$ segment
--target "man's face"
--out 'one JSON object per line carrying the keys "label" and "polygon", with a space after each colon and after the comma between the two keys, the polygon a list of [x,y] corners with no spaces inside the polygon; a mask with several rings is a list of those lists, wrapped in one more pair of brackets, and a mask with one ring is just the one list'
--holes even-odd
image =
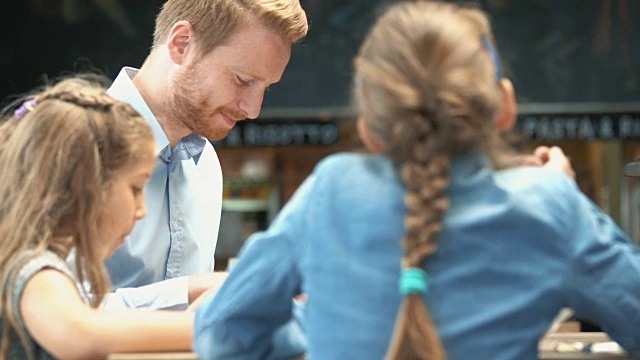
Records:
{"label": "man's face", "polygon": [[289,60],[291,52],[291,45],[274,32],[256,22],[237,32],[224,42],[202,57],[196,57],[187,61],[175,76],[169,96],[169,109],[172,120],[179,126],[183,126],[193,132],[212,140],[218,140],[224,138],[237,122],[249,118],[253,119],[258,117],[266,89],[272,84],[279,81]]}

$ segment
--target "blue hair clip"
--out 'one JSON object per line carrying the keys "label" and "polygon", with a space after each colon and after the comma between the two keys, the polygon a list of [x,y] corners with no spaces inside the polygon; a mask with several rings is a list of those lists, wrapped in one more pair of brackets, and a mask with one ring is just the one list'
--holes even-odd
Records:
{"label": "blue hair clip", "polygon": [[428,288],[427,274],[423,269],[415,267],[411,267],[402,270],[401,274],[400,283],[400,292],[402,296],[407,296],[415,293],[419,293],[423,295],[423,296],[427,294]]}
{"label": "blue hair clip", "polygon": [[24,101],[20,107],[14,111],[14,116],[17,120],[21,120],[28,112],[33,111],[33,110],[36,105],[37,104],[35,99],[29,99],[25,101]]}
{"label": "blue hair clip", "polygon": [[492,60],[496,69],[496,79],[498,80],[502,79],[502,74],[500,61],[496,52],[494,48],[491,44],[491,43],[486,36],[482,36],[482,41],[485,48],[489,53]]}

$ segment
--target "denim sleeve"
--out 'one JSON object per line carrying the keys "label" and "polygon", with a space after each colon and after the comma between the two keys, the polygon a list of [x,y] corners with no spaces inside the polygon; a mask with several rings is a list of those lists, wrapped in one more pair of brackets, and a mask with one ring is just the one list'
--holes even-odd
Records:
{"label": "denim sleeve", "polygon": [[227,279],[215,296],[203,302],[196,314],[194,334],[194,348],[200,359],[274,359],[289,358],[301,355],[306,351],[306,342],[301,326],[301,309],[294,305],[293,297],[300,294],[301,276],[298,266],[304,244],[305,233],[308,229],[307,206],[314,178],[308,178],[276,218],[267,231],[255,234],[248,239]]}
{"label": "denim sleeve", "polygon": [[571,271],[566,280],[566,286],[569,305],[575,312],[577,316],[598,323],[608,335],[632,354],[640,354],[640,271],[640,251],[610,217],[601,212],[587,197],[579,193],[574,202],[575,215],[574,219],[568,219],[569,245]]}

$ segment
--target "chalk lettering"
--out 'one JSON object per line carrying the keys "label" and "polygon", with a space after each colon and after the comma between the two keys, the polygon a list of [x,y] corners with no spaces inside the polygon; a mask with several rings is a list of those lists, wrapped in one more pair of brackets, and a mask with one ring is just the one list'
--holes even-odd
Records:
{"label": "chalk lettering", "polygon": [[640,115],[633,113],[631,114],[542,114],[538,115],[532,114],[522,116],[519,120],[517,124],[525,138],[530,139],[539,139],[553,141],[564,139],[574,140],[611,139],[640,139]]}
{"label": "chalk lettering", "polygon": [[611,139],[615,137],[613,126],[613,121],[611,117],[609,116],[604,116],[600,119],[600,123],[599,136],[602,139]]}
{"label": "chalk lettering", "polygon": [[297,146],[309,144],[310,145],[328,145],[335,144],[339,139],[339,130],[337,122],[327,121],[301,121],[297,122],[285,121],[272,121],[270,122],[261,121],[257,122],[238,123],[229,133],[226,138],[213,144],[220,146]]}

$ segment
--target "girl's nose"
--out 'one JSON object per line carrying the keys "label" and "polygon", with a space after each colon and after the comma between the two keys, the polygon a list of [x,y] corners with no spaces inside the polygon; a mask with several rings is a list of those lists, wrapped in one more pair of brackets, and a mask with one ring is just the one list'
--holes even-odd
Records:
{"label": "girl's nose", "polygon": [[139,205],[136,210],[135,213],[135,219],[138,220],[139,220],[145,217],[147,213],[146,209],[146,205],[144,201],[144,199]]}

